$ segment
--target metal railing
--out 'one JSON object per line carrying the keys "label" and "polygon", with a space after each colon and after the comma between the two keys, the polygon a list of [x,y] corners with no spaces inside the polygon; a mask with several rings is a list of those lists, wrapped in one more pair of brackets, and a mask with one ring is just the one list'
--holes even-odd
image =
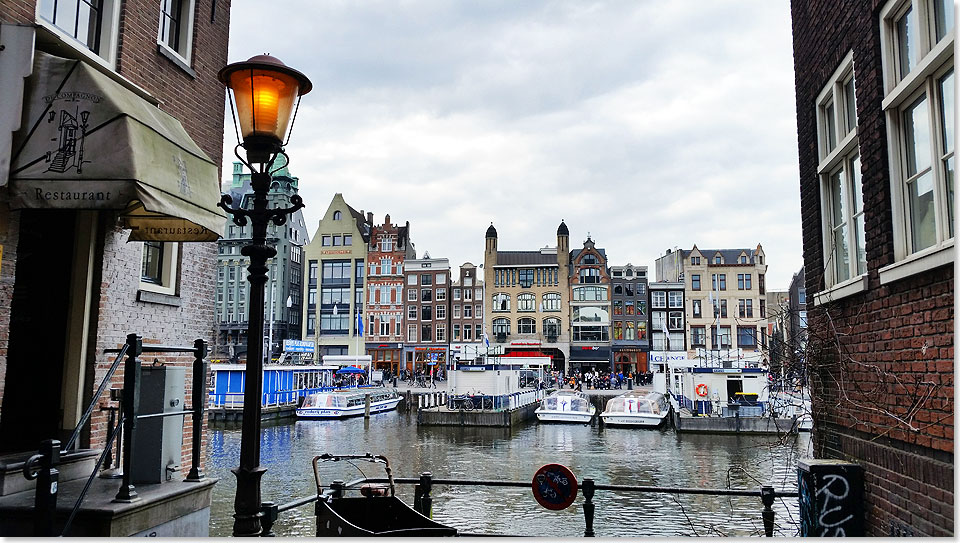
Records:
{"label": "metal railing", "polygon": [[94,408],[109,384],[121,361],[126,355],[121,402],[121,414],[114,427],[112,417],[108,430],[108,437],[103,450],[71,510],[60,535],[67,535],[82,504],[105,459],[110,456],[114,442],[122,435],[124,444],[121,462],[122,482],[114,501],[130,503],[139,500],[132,479],[137,420],[144,419],[192,415],[191,468],[185,480],[197,483],[205,478],[200,468],[200,458],[203,423],[204,401],[195,393],[192,409],[143,415],[139,414],[141,363],[139,357],[145,353],[194,353],[192,392],[203,391],[207,372],[207,342],[197,338],[192,347],[152,345],[144,345],[141,336],[129,333],[122,348],[105,350],[106,353],[118,353],[117,357],[106,374],[63,450],[58,440],[47,440],[41,443],[40,452],[24,462],[23,475],[29,480],[37,480],[35,495],[34,536],[54,536],[59,474],[57,467],[62,464],[67,451],[76,445],[82,428],[87,424]]}
{"label": "metal railing", "polygon": [[[774,537],[776,515],[772,507],[776,499],[799,498],[799,491],[776,489],[771,486],[762,486],[758,489],[689,488],[627,485],[597,484],[593,478],[584,478],[580,486],[583,497],[581,507],[584,517],[584,537],[595,537],[594,522],[597,504],[593,501],[597,492],[655,493],[681,495],[735,496],[760,498],[760,513],[766,537]],[[531,489],[531,481],[456,479],[434,478],[431,472],[424,472],[417,478],[391,478],[394,485],[414,485],[414,510],[427,517],[432,517],[433,503],[432,491],[434,486],[485,487],[510,487]],[[381,477],[377,478],[361,478],[349,482],[333,481],[322,494],[301,498],[279,505],[272,502],[263,502],[261,509],[263,516],[261,521],[262,529],[261,536],[275,536],[272,528],[281,513],[315,502],[330,495],[342,496],[344,491],[361,487],[366,484],[385,484],[391,482],[390,478]]]}

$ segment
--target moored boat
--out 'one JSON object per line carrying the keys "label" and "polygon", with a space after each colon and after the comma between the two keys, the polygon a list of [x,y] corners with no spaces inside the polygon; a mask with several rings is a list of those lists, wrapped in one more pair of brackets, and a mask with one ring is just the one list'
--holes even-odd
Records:
{"label": "moored boat", "polygon": [[669,402],[663,394],[656,392],[645,393],[638,391],[631,391],[611,399],[607,403],[604,412],[600,415],[606,425],[613,426],[624,426],[648,428],[656,428],[663,424],[669,412]]}
{"label": "moored boat", "polygon": [[570,390],[559,390],[544,399],[535,413],[539,421],[546,422],[589,423],[595,415],[596,409],[585,395],[579,392]]}
{"label": "moored boat", "polygon": [[370,395],[370,415],[395,409],[401,398],[396,389],[379,387],[357,388],[325,391],[312,393],[306,396],[302,405],[297,409],[296,413],[299,418],[341,418],[362,415],[366,412],[366,396]]}

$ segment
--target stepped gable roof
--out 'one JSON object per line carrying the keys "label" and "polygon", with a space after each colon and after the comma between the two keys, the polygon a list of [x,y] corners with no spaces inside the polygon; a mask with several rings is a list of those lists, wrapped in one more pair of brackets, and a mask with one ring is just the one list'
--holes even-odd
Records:
{"label": "stepped gable roof", "polygon": [[543,254],[539,251],[497,251],[497,266],[541,265],[557,265],[557,259],[555,254]]}

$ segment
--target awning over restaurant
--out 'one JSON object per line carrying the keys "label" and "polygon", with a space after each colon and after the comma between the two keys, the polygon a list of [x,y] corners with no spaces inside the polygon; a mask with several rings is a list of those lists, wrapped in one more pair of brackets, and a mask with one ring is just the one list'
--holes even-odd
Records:
{"label": "awning over restaurant", "polygon": [[11,209],[56,209],[119,210],[122,224],[131,230],[130,241],[216,241],[227,217],[215,204],[221,199],[217,167],[189,136],[179,121],[83,62],[54,56],[37,51],[32,75],[26,81],[22,127],[14,136],[9,187]]}

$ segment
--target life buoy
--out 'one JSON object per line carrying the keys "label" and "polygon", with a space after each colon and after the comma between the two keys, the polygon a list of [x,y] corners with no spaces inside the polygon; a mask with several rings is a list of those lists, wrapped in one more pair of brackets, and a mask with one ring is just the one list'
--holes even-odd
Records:
{"label": "life buoy", "polygon": [[708,394],[708,386],[702,383],[696,386],[696,394],[701,397],[706,397]]}

